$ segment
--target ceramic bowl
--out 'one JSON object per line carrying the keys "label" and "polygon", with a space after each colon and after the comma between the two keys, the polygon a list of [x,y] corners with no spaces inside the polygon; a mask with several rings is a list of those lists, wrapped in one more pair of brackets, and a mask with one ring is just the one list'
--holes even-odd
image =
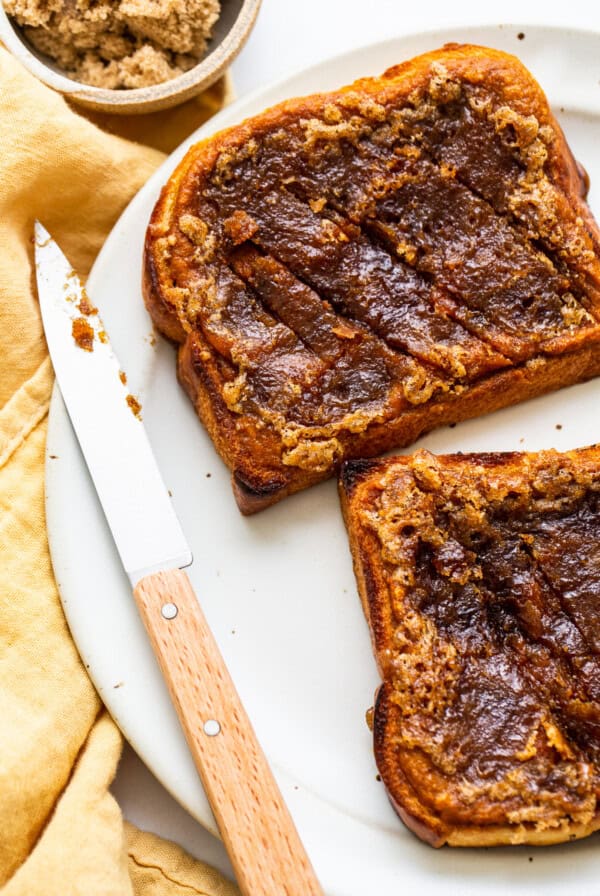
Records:
{"label": "ceramic bowl", "polygon": [[17,25],[6,14],[0,1],[0,39],[15,57],[33,74],[50,87],[60,92],[81,105],[107,112],[127,114],[151,112],[179,104],[206,89],[221,76],[245,44],[256,20],[261,0],[221,0],[221,14],[213,29],[213,34],[204,57],[190,70],[170,80],[146,87],[127,89],[107,89],[86,85],[69,77],[51,60],[33,48]]}

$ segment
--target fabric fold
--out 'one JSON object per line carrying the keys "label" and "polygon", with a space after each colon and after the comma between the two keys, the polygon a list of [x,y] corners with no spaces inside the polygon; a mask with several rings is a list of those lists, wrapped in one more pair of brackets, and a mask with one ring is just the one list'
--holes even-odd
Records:
{"label": "fabric fold", "polygon": [[[44,463],[47,416],[53,382],[33,282],[33,219],[39,218],[57,240],[76,269],[84,278],[114,223],[131,198],[163,159],[162,152],[103,131],[30,75],[0,47],[0,387],[0,789],[0,890],[7,896],[65,896],[81,893],[91,896],[202,894],[206,896],[233,896],[238,889],[212,869],[159,838],[124,824],[118,805],[109,791],[121,753],[121,736],[98,698],[69,634],[52,571],[46,531],[44,503]],[[189,122],[190,131],[215,111],[229,93],[223,83],[195,101],[187,119],[182,113],[153,117],[154,129],[166,128],[158,143],[169,147],[169,122]],[[143,127],[131,123],[130,133],[154,133],[148,121]],[[69,508],[65,506],[65,525],[69,524]]]}

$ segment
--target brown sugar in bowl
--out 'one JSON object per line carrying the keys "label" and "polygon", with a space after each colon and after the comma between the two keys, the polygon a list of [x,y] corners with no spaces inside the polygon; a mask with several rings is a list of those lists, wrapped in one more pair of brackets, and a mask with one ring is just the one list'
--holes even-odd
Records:
{"label": "brown sugar in bowl", "polygon": [[249,37],[259,11],[261,0],[221,0],[221,13],[216,23],[204,57],[192,68],[177,77],[146,87],[126,89],[110,89],[91,86],[68,77],[54,62],[34,49],[27,41],[20,28],[9,18],[0,1],[0,39],[10,51],[28,70],[45,84],[84,106],[106,112],[121,114],[131,114],[151,112],[177,105],[205,90],[221,76],[243,47]]}

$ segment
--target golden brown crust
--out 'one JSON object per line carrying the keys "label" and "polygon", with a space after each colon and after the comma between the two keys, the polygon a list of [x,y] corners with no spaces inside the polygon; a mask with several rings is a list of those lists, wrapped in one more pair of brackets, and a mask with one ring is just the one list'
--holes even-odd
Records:
{"label": "golden brown crust", "polygon": [[600,552],[596,549],[600,520],[600,446],[564,453],[451,455],[436,458],[426,452],[384,460],[346,462],[340,475],[340,493],[358,585],[383,683],[376,697],[373,726],[375,759],[391,801],[405,824],[430,845],[472,846],[513,844],[549,845],[583,837],[600,828],[600,692],[597,687],[600,632],[596,608],[600,599]]}
{"label": "golden brown crust", "polygon": [[[581,175],[540,88],[515,58],[487,48],[450,45],[391,69],[380,78],[364,79],[333,93],[291,100],[193,146],[166,184],[151,218],[145,243],[144,299],[156,325],[167,337],[180,344],[179,376],[232,475],[235,497],[243,513],[252,513],[331,475],[343,459],[372,455],[409,444],[431,428],[482,414],[597,375],[600,369],[600,236],[584,199]],[[406,130],[409,118],[442,102],[457,84],[468,90],[471,111],[485,107],[485,125],[496,128],[501,152],[518,158],[519,181],[481,202],[473,184],[468,195],[480,211],[493,206],[498,220],[530,253],[543,242],[545,257],[535,255],[570,291],[561,312],[565,322],[538,341],[512,337],[502,324],[486,326],[486,310],[466,308],[446,284],[446,266],[425,280],[410,241],[398,243],[403,254],[396,262],[420,289],[434,289],[425,301],[434,303],[437,318],[456,328],[463,342],[453,345],[450,336],[398,346],[362,318],[343,316],[338,298],[291,272],[289,257],[276,254],[278,238],[239,193],[232,207],[225,189],[235,165],[248,165],[281,134],[302,132],[315,146],[301,164],[322,165],[321,142],[352,146],[365,127],[379,140],[392,121]],[[323,226],[334,237],[364,249],[364,202],[340,209],[331,195],[310,200],[303,226]],[[332,405],[325,383],[347,356],[349,371],[360,369],[359,343],[372,369],[389,380],[387,388],[376,397],[350,398],[344,413],[338,410],[343,382]],[[334,355],[320,355],[286,319],[293,296],[301,305],[319,302],[325,295],[323,329],[337,337]],[[243,323],[234,319],[222,296],[244,289],[247,302],[267,301]],[[272,310],[279,296],[265,297],[261,276],[289,292],[287,308]],[[470,176],[437,159],[434,168],[448,186]],[[283,359],[269,383],[265,394],[265,364],[279,350]],[[374,246],[398,237],[383,223]],[[221,258],[226,256],[227,284],[218,283]],[[421,119],[411,125],[411,140],[420,142]],[[221,197],[224,208],[212,219],[210,208]],[[297,199],[279,185],[292,210]],[[288,150],[290,163],[299,156],[296,143]],[[431,167],[429,147],[418,164]],[[254,257],[242,254],[244,246],[258,247]],[[247,335],[255,324],[261,332],[256,338]]]}

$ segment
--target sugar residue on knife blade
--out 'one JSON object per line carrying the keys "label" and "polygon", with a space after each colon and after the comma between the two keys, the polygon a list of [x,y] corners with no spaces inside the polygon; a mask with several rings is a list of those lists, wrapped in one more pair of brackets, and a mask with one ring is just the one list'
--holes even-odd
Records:
{"label": "sugar residue on knife blade", "polygon": [[81,293],[81,297],[79,302],[77,306],[80,313],[84,316],[90,316],[98,314],[98,310],[93,304],[90,300],[84,288]]}
{"label": "sugar residue on knife blade", "polygon": [[85,317],[78,317],[73,320],[72,325],[72,336],[77,346],[82,349],[89,352],[93,352],[94,330]]}
{"label": "sugar residue on knife blade", "polygon": [[78,347],[88,352],[92,352],[95,333],[93,327],[85,318],[98,315],[98,310],[90,300],[85,290],[82,288],[77,308],[82,316],[74,319],[72,323],[72,335],[74,340]]}
{"label": "sugar residue on knife blade", "polygon": [[141,420],[141,414],[142,406],[138,399],[132,394],[128,394],[126,397],[126,401],[134,416]]}

